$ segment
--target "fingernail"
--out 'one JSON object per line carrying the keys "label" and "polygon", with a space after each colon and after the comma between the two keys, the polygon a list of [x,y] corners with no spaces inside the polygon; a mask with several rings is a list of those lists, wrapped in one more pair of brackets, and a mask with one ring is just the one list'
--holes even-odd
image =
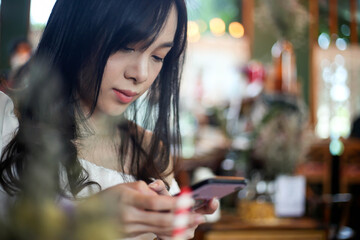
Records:
{"label": "fingernail", "polygon": [[158,187],[158,183],[155,181],[151,183],[150,182],[149,187],[153,187],[154,188]]}
{"label": "fingernail", "polygon": [[212,206],[214,206],[214,207],[219,205],[220,203],[218,199],[216,198],[214,198],[212,202]]}

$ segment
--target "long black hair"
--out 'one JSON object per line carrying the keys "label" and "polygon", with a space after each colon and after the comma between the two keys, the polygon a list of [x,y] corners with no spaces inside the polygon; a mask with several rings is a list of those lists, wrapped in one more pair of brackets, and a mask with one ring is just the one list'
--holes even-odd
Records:
{"label": "long black hair", "polygon": [[[49,68],[58,73],[62,83],[61,88],[63,103],[58,109],[61,113],[62,123],[57,123],[55,127],[60,130],[66,153],[60,160],[66,171],[70,190],[74,196],[86,186],[94,183],[88,180],[88,175],[79,163],[77,151],[74,141],[79,138],[79,124],[76,119],[81,110],[79,103],[80,99],[88,102],[92,113],[96,106],[105,66],[110,55],[134,43],[140,43],[147,47],[156,39],[166,20],[172,7],[177,8],[177,27],[172,48],[164,59],[162,69],[146,95],[146,113],[140,124],[145,128],[149,128],[153,131],[150,144],[144,150],[144,131],[139,128],[138,103],[131,104],[132,116],[127,116],[127,122],[118,125],[121,135],[121,146],[119,150],[119,160],[124,171],[124,155],[131,151],[131,158],[130,173],[137,179],[149,182],[154,178],[165,179],[164,172],[169,166],[170,149],[174,149],[171,154],[175,162],[179,154],[180,136],[178,119],[179,115],[178,108],[180,76],[184,58],[184,50],[186,45],[187,19],[186,7],[184,0],[58,0],[55,4],[40,42],[32,58],[24,68],[29,72],[37,59],[45,59]],[[13,195],[22,190],[22,177],[27,165],[27,143],[20,138],[24,128],[30,125],[23,122],[28,118],[32,118],[32,126],[37,125],[36,121],[41,122],[36,116],[36,110],[29,114],[29,108],[22,108],[19,100],[19,110],[20,122],[17,134],[4,150],[0,164],[0,183],[6,192]],[[32,93],[34,99],[42,92]],[[56,111],[52,109],[49,113]]]}

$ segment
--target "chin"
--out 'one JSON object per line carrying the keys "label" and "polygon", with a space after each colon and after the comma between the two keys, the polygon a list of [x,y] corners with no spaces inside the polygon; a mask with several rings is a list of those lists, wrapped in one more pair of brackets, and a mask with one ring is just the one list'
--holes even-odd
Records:
{"label": "chin", "polygon": [[106,114],[112,117],[115,117],[120,116],[124,113],[126,109],[114,109],[113,111],[109,111],[104,114]]}
{"label": "chin", "polygon": [[117,107],[100,108],[98,107],[95,111],[94,113],[98,115],[108,116],[111,117],[115,117],[120,116],[125,112],[126,108],[127,107],[123,107],[115,106]]}

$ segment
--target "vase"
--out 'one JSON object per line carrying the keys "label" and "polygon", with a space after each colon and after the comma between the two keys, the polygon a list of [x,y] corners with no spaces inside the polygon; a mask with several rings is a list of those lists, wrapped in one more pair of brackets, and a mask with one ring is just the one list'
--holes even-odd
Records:
{"label": "vase", "polygon": [[273,46],[271,52],[272,52],[274,73],[273,78],[273,90],[275,93],[286,94],[297,94],[297,78],[296,57],[294,51],[293,46],[290,41],[284,40],[278,40]]}

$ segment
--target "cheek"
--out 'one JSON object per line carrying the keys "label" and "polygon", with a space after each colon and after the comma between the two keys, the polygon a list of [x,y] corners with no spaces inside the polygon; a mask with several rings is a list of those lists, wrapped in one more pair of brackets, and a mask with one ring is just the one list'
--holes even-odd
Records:
{"label": "cheek", "polygon": [[110,64],[107,64],[104,70],[103,76],[102,78],[101,87],[99,88],[103,88],[102,89],[106,87],[106,86],[110,84],[110,79],[113,79],[116,74],[115,73],[115,72],[111,66],[107,66]]}
{"label": "cheek", "polygon": [[109,97],[105,93],[103,88],[103,84],[102,83],[100,90],[97,102],[96,109],[101,111],[102,112],[108,113],[110,109],[107,109],[111,106],[108,104],[110,101]]}
{"label": "cheek", "polygon": [[147,84],[149,89],[150,85],[151,86],[159,75],[162,68],[162,65],[158,66],[160,65],[155,65],[155,67],[154,65],[152,69],[154,70],[151,73],[151,78],[149,78],[150,82],[149,80]]}
{"label": "cheek", "polygon": [[143,93],[149,89],[150,89],[152,85],[153,85],[156,80],[157,76],[158,77],[160,70],[159,70],[155,72],[154,72],[150,79],[144,84],[144,88]]}
{"label": "cheek", "polygon": [[113,111],[111,107],[112,107],[112,101],[113,101],[111,96],[111,82],[112,76],[111,72],[105,70],[108,70],[106,69],[105,68],[104,72],[100,88],[99,94],[98,96],[96,109],[99,110],[104,113],[111,115],[112,111]]}

